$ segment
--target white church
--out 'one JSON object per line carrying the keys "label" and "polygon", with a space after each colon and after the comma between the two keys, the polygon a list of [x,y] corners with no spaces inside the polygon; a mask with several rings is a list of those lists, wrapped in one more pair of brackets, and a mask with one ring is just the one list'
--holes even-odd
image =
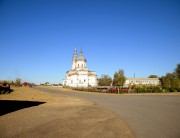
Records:
{"label": "white church", "polygon": [[67,71],[66,73],[66,77],[63,81],[63,86],[72,87],[96,87],[97,85],[97,77],[96,72],[92,71],[89,71],[87,67],[87,61],[85,57],[84,58],[83,53],[81,49],[79,56],[77,53],[77,49],[75,49],[74,52],[72,59],[72,70]]}

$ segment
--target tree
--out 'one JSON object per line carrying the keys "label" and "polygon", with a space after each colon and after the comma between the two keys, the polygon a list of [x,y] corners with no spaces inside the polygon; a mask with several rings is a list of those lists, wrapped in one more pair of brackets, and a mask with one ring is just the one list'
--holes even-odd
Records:
{"label": "tree", "polygon": [[45,82],[45,85],[49,85],[50,83],[49,82]]}
{"label": "tree", "polygon": [[170,79],[166,76],[162,76],[160,79],[162,87],[167,90],[169,90],[171,86],[171,84]]}
{"label": "tree", "polygon": [[17,78],[15,84],[15,86],[21,86],[21,79],[19,78]]}
{"label": "tree", "polygon": [[180,91],[180,80],[178,78],[174,78],[171,84],[171,91]]}
{"label": "tree", "polygon": [[162,87],[162,88],[167,90],[168,91],[172,92],[176,91],[180,91],[180,64],[177,64],[177,67],[175,68],[173,73],[167,73],[166,76],[162,76],[160,79]]}
{"label": "tree", "polygon": [[158,76],[156,75],[151,75],[147,78],[158,78]]}
{"label": "tree", "polygon": [[112,78],[110,76],[106,75],[105,76],[104,74],[100,76],[102,77],[98,79],[98,85],[101,86],[110,86],[112,83]]}
{"label": "tree", "polygon": [[160,79],[162,87],[167,90],[172,92],[175,91],[180,91],[180,79],[177,78],[176,73],[167,73],[166,76],[162,76]]}
{"label": "tree", "polygon": [[122,70],[120,69],[119,71],[114,73],[113,86],[123,86],[124,84],[126,79],[124,75],[124,70]]}
{"label": "tree", "polygon": [[177,64],[177,67],[175,69],[175,73],[178,79],[180,79],[180,64]]}

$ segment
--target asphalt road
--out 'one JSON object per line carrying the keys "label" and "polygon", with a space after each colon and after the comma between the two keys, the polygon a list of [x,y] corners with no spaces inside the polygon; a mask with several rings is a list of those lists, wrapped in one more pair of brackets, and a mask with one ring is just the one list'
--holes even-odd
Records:
{"label": "asphalt road", "polygon": [[127,124],[133,132],[136,137],[139,138],[146,138],[144,137],[153,138],[179,138],[180,136],[180,96],[154,95],[127,95],[105,94],[97,94],[85,92],[84,93],[74,92],[61,92],[57,90],[51,90],[44,88],[37,88],[35,89],[41,90],[45,92],[57,93],[65,95],[74,96],[90,100],[107,108],[122,118]]}

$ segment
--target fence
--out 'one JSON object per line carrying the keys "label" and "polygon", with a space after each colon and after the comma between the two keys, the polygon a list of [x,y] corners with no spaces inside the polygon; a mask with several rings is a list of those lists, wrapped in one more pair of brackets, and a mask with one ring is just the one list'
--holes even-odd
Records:
{"label": "fence", "polygon": [[90,92],[94,92],[109,93],[128,93],[131,91],[127,88],[120,88],[106,87],[97,87],[87,88],[80,87],[76,88],[71,88],[74,90],[83,91]]}

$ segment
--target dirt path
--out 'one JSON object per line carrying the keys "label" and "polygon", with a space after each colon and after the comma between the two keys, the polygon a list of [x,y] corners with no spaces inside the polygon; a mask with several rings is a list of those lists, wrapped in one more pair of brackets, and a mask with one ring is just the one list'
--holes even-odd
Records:
{"label": "dirt path", "polygon": [[[2,104],[0,106],[1,111],[7,109],[7,104],[12,111],[4,115],[0,116],[0,136],[3,137],[104,137],[134,137],[132,133],[129,129],[127,125],[118,117],[114,114],[108,110],[92,102],[88,101],[78,98],[55,94],[44,93],[30,88],[24,87],[19,88],[15,88],[15,91],[10,94],[4,95],[0,95],[0,100]],[[18,111],[16,106],[21,107]]]}

